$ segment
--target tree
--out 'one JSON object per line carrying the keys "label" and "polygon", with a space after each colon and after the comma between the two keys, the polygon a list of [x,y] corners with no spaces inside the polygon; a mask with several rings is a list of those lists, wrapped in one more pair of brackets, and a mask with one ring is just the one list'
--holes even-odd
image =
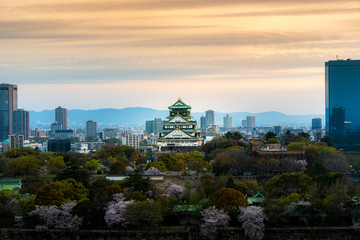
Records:
{"label": "tree", "polygon": [[232,170],[233,165],[235,161],[236,160],[232,158],[224,155],[222,154],[220,154],[216,156],[213,167],[214,171],[217,175],[224,174],[231,172]]}
{"label": "tree", "polygon": [[109,228],[110,227],[117,226],[126,227],[128,223],[128,222],[125,217],[125,215],[127,211],[127,206],[131,204],[134,200],[129,201],[125,201],[125,198],[123,194],[114,194],[113,197],[114,200],[108,203],[104,217],[105,221]]}
{"label": "tree", "polygon": [[30,212],[29,215],[38,215],[44,223],[43,225],[37,225],[35,229],[45,229],[54,227],[60,229],[78,229],[81,224],[81,219],[77,216],[72,216],[71,212],[76,203],[74,202],[63,203],[60,207],[54,205],[48,206],[37,206],[36,209]]}
{"label": "tree", "polygon": [[140,192],[133,192],[129,193],[126,197],[126,200],[143,201],[146,201],[147,199],[146,195]]}
{"label": "tree", "polygon": [[228,188],[222,188],[214,193],[213,198],[216,207],[220,209],[222,209],[226,212],[230,214],[234,214],[239,207],[243,207],[247,206],[247,201],[244,195],[240,192],[234,189]]}
{"label": "tree", "polygon": [[150,168],[144,172],[144,175],[164,175],[157,169],[158,168],[152,167]]}
{"label": "tree", "polygon": [[249,238],[251,240],[261,240],[264,236],[264,232],[265,228],[264,221],[266,219],[266,215],[264,213],[262,208],[257,206],[250,206],[245,208],[241,208],[241,213],[238,217],[238,221],[243,223],[242,224],[242,228],[244,229],[245,236]]}
{"label": "tree", "polygon": [[101,164],[99,160],[92,159],[92,160],[86,162],[85,166],[91,171],[96,172],[98,169],[99,171],[99,167],[101,166]]}
{"label": "tree", "polygon": [[10,159],[6,164],[5,173],[18,176],[21,175],[37,175],[41,166],[41,161],[30,154],[29,156],[23,156],[16,158]]}
{"label": "tree", "polygon": [[129,224],[130,225],[137,228],[156,226],[160,225],[163,221],[162,210],[161,206],[158,202],[146,200],[147,201],[135,202],[127,206],[125,216],[125,218]]}
{"label": "tree", "polygon": [[200,213],[202,217],[202,224],[200,224],[200,234],[204,237],[208,239],[216,239],[216,235],[218,227],[227,227],[230,221],[230,217],[222,210],[217,209],[213,206],[209,208],[204,210]]}
{"label": "tree", "polygon": [[230,132],[229,130],[224,136],[226,139],[239,141],[239,140],[243,138],[243,137],[240,132],[236,131]]}
{"label": "tree", "polygon": [[216,183],[215,176],[212,174],[207,173],[203,175],[202,174],[201,181],[202,186],[204,189],[206,194],[208,195],[213,193],[216,189]]}
{"label": "tree", "polygon": [[175,169],[175,166],[177,162],[177,159],[173,156],[169,154],[167,154],[163,155],[160,159],[160,160],[165,166],[167,170],[172,171]]}
{"label": "tree", "polygon": [[131,191],[135,191],[145,193],[149,191],[151,184],[151,180],[147,177],[143,177],[143,176],[136,173],[137,174],[127,176],[124,181],[123,186],[127,188]]}
{"label": "tree", "polygon": [[[56,174],[56,176],[53,180],[58,181],[65,180],[70,178],[74,179],[78,182],[82,183],[85,187],[89,187],[89,179],[90,177],[88,171],[85,170],[80,167],[80,159],[75,158],[75,159],[70,158],[66,163],[66,168]],[[69,157],[75,157],[73,156],[69,155],[71,156]]]}
{"label": "tree", "polygon": [[172,185],[168,188],[168,192],[169,191],[171,197],[176,197],[174,198],[181,199],[183,196],[184,192],[184,188],[181,186],[174,184]]}
{"label": "tree", "polygon": [[6,151],[3,155],[4,157],[9,158],[17,158],[21,157],[32,156],[38,159],[39,159],[40,155],[39,151],[36,150],[30,147],[23,147],[21,148],[16,148]]}
{"label": "tree", "polygon": [[325,136],[322,138],[321,138],[320,142],[326,143],[328,145],[326,146],[333,147],[334,145],[330,137],[326,135],[327,136]]}
{"label": "tree", "polygon": [[158,170],[162,172],[166,172],[167,170],[167,169],[164,163],[160,161],[153,161],[155,162],[150,162],[146,165],[145,170],[150,169],[148,168],[154,167],[158,169]]}
{"label": "tree", "polygon": [[146,163],[146,159],[144,155],[138,152],[133,152],[131,155],[130,160],[135,166],[140,164],[144,164]]}
{"label": "tree", "polygon": [[60,170],[65,168],[65,163],[63,159],[63,156],[58,156],[60,157],[50,157],[46,165],[46,167],[49,173],[53,174],[59,171]]}
{"label": "tree", "polygon": [[309,193],[311,185],[313,184],[312,178],[307,175],[303,173],[297,172],[291,173],[285,173],[279,177],[277,176],[273,177],[264,185],[264,189],[265,193],[268,198],[279,198],[282,196],[286,196],[292,193],[305,194]]}
{"label": "tree", "polygon": [[36,195],[36,203],[40,205],[60,205],[64,202],[68,201],[79,200],[82,198],[86,198],[88,194],[87,190],[82,183],[77,182],[73,179],[64,180],[47,184],[46,184],[38,189]]}
{"label": "tree", "polygon": [[124,174],[126,171],[126,163],[122,161],[118,160],[114,161],[110,168],[110,172],[108,173],[113,174]]}
{"label": "tree", "polygon": [[276,134],[274,132],[270,131],[266,133],[265,136],[265,140],[268,141],[269,139],[276,138]]}
{"label": "tree", "polygon": [[274,158],[269,158],[271,159],[257,159],[255,167],[256,165],[259,174],[263,174],[263,175],[271,173],[273,170],[277,170],[279,169],[280,161]]}

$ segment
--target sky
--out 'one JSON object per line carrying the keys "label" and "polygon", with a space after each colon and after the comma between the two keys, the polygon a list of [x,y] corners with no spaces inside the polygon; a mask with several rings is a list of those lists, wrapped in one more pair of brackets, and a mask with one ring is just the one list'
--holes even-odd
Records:
{"label": "sky", "polygon": [[53,109],[60,105],[69,109],[94,109],[105,108],[150,107],[156,109],[166,109],[180,97],[197,113],[209,109],[224,112],[253,112],[278,111],[288,114],[323,114],[325,101],[324,62],[337,59],[360,59],[360,0],[250,0],[105,0],[0,0],[0,82],[18,84],[19,107],[31,110]]}

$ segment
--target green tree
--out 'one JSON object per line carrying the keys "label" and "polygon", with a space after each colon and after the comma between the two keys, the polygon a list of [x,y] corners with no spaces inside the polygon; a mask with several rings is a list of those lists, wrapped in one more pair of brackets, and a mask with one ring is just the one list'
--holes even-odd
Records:
{"label": "green tree", "polygon": [[133,152],[130,158],[130,161],[135,165],[144,164],[146,163],[146,159],[144,155],[138,152]]}
{"label": "green tree", "polygon": [[68,201],[79,200],[87,197],[88,193],[87,189],[84,187],[82,183],[78,182],[74,179],[69,179],[61,181],[53,182],[45,185],[39,188],[36,194],[36,203],[40,205],[60,205],[64,202]]}
{"label": "green tree", "polygon": [[65,163],[63,159],[63,156],[58,156],[60,157],[50,157],[46,165],[46,167],[49,173],[53,174],[59,171],[60,170],[65,168]]}
{"label": "green tree", "polygon": [[265,136],[265,140],[268,141],[269,139],[276,138],[276,134],[273,132],[270,131],[266,133]]}
{"label": "green tree", "polygon": [[240,132],[236,131],[230,132],[229,130],[224,136],[226,139],[239,141],[239,140],[243,138],[243,137]]}
{"label": "green tree", "polygon": [[160,160],[165,166],[168,171],[173,171],[175,168],[177,161],[177,159],[173,156],[170,154],[167,154],[163,155],[160,159]]}
{"label": "green tree", "polygon": [[307,175],[303,173],[298,172],[286,173],[280,176],[276,176],[271,178],[264,186],[264,190],[267,198],[279,198],[283,196],[287,196],[293,193],[304,194],[308,194],[313,183],[312,178]]}
{"label": "green tree", "polygon": [[128,221],[129,225],[138,228],[150,227],[159,225],[163,222],[162,209],[161,205],[158,202],[145,200],[147,201],[141,201],[135,202],[127,206],[127,210],[125,215],[125,219]]}
{"label": "green tree", "polygon": [[325,136],[322,138],[321,138],[320,142],[326,143],[328,145],[326,146],[333,147],[334,146],[332,141],[330,137],[326,135],[327,136]]}
{"label": "green tree", "polygon": [[145,170],[147,170],[152,167],[154,167],[158,169],[158,170],[162,172],[166,172],[167,170],[165,164],[163,162],[155,161],[154,162],[150,162],[146,165]]}
{"label": "green tree", "polygon": [[12,175],[18,176],[21,175],[37,175],[41,166],[41,161],[33,156],[31,155],[27,155],[29,156],[23,156],[16,158],[10,159],[6,164],[5,173]]}
{"label": "green tree", "polygon": [[54,179],[55,181],[59,181],[64,180],[71,178],[76,180],[76,181],[81,183],[86,187],[90,186],[89,185],[89,179],[90,177],[88,171],[87,171],[80,167],[80,165],[79,160],[75,159],[71,159],[66,162],[66,168],[61,171],[59,171]]}
{"label": "green tree", "polygon": [[129,201],[129,200],[142,201],[146,201],[147,199],[146,195],[140,192],[133,192],[129,193],[126,197],[126,200]]}
{"label": "green tree", "polygon": [[126,171],[126,163],[125,163],[122,161],[117,160],[114,162],[113,163],[110,168],[110,172],[108,173],[113,174],[124,174]]}
{"label": "green tree", "polygon": [[269,138],[267,141],[268,144],[280,144],[280,140],[276,138]]}
{"label": "green tree", "polygon": [[234,189],[228,188],[223,188],[221,189],[216,191],[213,196],[213,200],[217,208],[222,209],[226,212],[228,212],[230,215],[235,214],[239,207],[245,207],[248,205],[245,196],[240,192]]}
{"label": "green tree", "polygon": [[212,194],[216,189],[216,181],[214,175],[209,173],[205,173],[207,174],[203,174],[201,178],[201,183],[202,187],[207,195]]}
{"label": "green tree", "polygon": [[147,177],[142,177],[144,176],[137,174],[133,174],[135,175],[129,175],[129,176],[125,178],[125,180],[123,184],[124,187],[129,189],[131,191],[135,191],[144,193],[148,192],[151,186],[151,180]]}
{"label": "green tree", "polygon": [[92,171],[96,171],[95,172],[100,169],[98,168],[102,165],[101,164],[99,160],[92,159],[92,160],[86,162],[85,166]]}
{"label": "green tree", "polygon": [[221,154],[217,155],[214,162],[213,167],[214,172],[218,175],[227,173],[232,172],[233,165],[235,161],[235,159],[227,156],[222,155],[224,154]]}

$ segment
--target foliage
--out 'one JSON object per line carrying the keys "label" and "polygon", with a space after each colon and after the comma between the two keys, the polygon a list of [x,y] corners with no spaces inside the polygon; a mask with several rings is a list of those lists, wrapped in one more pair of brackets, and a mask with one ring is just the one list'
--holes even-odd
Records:
{"label": "foliage", "polygon": [[239,140],[243,138],[243,137],[240,132],[236,131],[230,132],[229,130],[224,136],[226,139],[239,141]]}
{"label": "foliage", "polygon": [[39,155],[40,155],[39,151],[36,150],[30,147],[24,147],[20,148],[16,148],[6,151],[3,155],[4,157],[9,158],[17,158],[21,157],[32,156],[38,159],[39,159]]}
{"label": "foliage", "polygon": [[29,156],[21,156],[17,158],[10,159],[6,164],[5,173],[17,176],[22,175],[37,175],[41,166],[41,161],[30,154]]}
{"label": "foliage", "polygon": [[201,181],[202,187],[207,195],[212,194],[216,189],[216,181],[214,175],[207,173],[203,175],[202,174]]}
{"label": "foliage", "polygon": [[213,198],[214,203],[217,208],[222,209],[226,212],[232,214],[234,214],[239,207],[243,207],[247,206],[247,201],[244,195],[240,192],[234,189],[228,188],[222,188],[214,193]]}
{"label": "foliage", "polygon": [[147,200],[147,199],[146,195],[140,192],[132,192],[130,193],[126,196],[126,200],[143,201]]}
{"label": "foliage", "polygon": [[85,187],[89,187],[89,179],[90,177],[88,172],[80,167],[80,160],[76,158],[75,159],[71,159],[66,162],[66,168],[56,174],[56,176],[53,180],[58,181],[65,180],[70,178],[74,179],[78,182],[82,183]]}
{"label": "foliage", "polygon": [[71,212],[76,203],[74,202],[63,203],[60,207],[54,205],[48,206],[37,206],[36,209],[30,212],[29,215],[38,215],[44,223],[35,227],[38,229],[45,229],[54,227],[60,229],[77,229],[81,224],[81,219],[77,216],[72,216]]}
{"label": "foliage", "polygon": [[160,160],[165,166],[168,171],[174,171],[176,167],[177,159],[173,156],[170,154],[167,154],[163,155],[160,159]]}
{"label": "foliage", "polygon": [[268,198],[279,198],[282,196],[286,196],[292,193],[296,193],[303,194],[309,193],[310,187],[313,183],[312,178],[307,175],[303,173],[297,172],[292,173],[285,173],[279,177],[277,176],[273,177],[264,185],[264,189],[265,193]]}
{"label": "foliage", "polygon": [[266,216],[264,213],[262,208],[257,206],[250,206],[245,208],[241,208],[241,213],[238,217],[238,221],[243,223],[242,224],[242,228],[244,229],[245,236],[247,237],[251,240],[261,240],[264,236],[265,225],[264,224],[264,220],[268,218]]}
{"label": "foliage", "polygon": [[267,144],[280,144],[280,140],[279,140],[276,138],[270,138],[267,140]]}
{"label": "foliage", "polygon": [[167,170],[167,169],[164,163],[160,161],[153,161],[155,162],[150,162],[146,165],[145,170],[149,169],[149,168],[153,167],[157,168],[160,172],[166,172]]}
{"label": "foliage", "polygon": [[122,161],[119,160],[115,160],[115,163],[114,161],[110,168],[110,172],[108,173],[113,174],[124,174],[126,171],[126,163]]}
{"label": "foliage", "polygon": [[265,134],[265,139],[267,142],[268,143],[269,143],[268,140],[271,139],[275,138],[276,140],[276,134],[274,132],[270,131]]}
{"label": "foliage", "polygon": [[264,175],[270,173],[274,170],[278,170],[280,165],[280,161],[274,158],[266,159],[261,159],[263,158],[256,160],[256,164],[255,165],[257,169],[258,173]]}
{"label": "foliage", "polygon": [[92,160],[86,162],[85,166],[92,171],[96,171],[100,169],[98,168],[102,165],[101,164],[99,160],[92,159]]}
{"label": "foliage", "polygon": [[129,222],[125,219],[125,215],[127,211],[126,209],[128,205],[129,205],[134,201],[125,201],[125,198],[123,194],[114,194],[113,197],[114,200],[108,203],[104,217],[106,223],[108,227],[119,226],[126,227],[128,223]]}
{"label": "foliage", "polygon": [[144,175],[162,175],[162,174],[157,168],[153,167],[150,168],[144,172]]}
{"label": "foliage", "polygon": [[131,154],[130,161],[135,165],[144,164],[146,163],[146,159],[144,155],[138,152],[134,152]]}
{"label": "foliage", "polygon": [[235,161],[236,160],[232,158],[221,154],[216,156],[215,161],[213,167],[214,171],[217,175],[224,174],[231,172],[232,170],[233,165]]}
{"label": "foliage", "polygon": [[87,189],[83,185],[82,183],[77,182],[73,179],[69,179],[65,180],[59,181],[46,184],[38,189],[36,195],[36,203],[40,205],[60,205],[67,201],[79,200],[83,198],[87,197],[88,193]]}
{"label": "foliage", "polygon": [[280,169],[285,172],[305,172],[307,168],[307,161],[305,160],[298,160],[289,158],[285,158],[280,160]]}
{"label": "foliage", "polygon": [[243,182],[237,181],[235,183],[235,189],[241,192],[246,196],[253,196],[258,193],[260,189],[259,185],[256,182],[246,181]]}
{"label": "foliage", "polygon": [[181,199],[183,196],[184,192],[184,188],[181,186],[174,184],[172,185],[167,189],[169,192],[171,197],[176,197],[174,198]]}
{"label": "foliage", "polygon": [[131,226],[139,228],[140,227],[158,226],[159,225],[163,222],[162,210],[161,206],[158,202],[146,200],[147,201],[135,202],[127,206],[125,216],[125,218]]}
{"label": "foliage", "polygon": [[136,191],[144,193],[148,192],[151,186],[151,180],[147,177],[143,177],[143,176],[136,173],[137,174],[127,176],[124,181],[123,186],[127,188],[131,191]]}
{"label": "foliage", "polygon": [[227,227],[230,221],[230,217],[222,210],[216,209],[214,206],[209,208],[202,211],[201,214],[203,223],[201,224],[200,225],[200,234],[204,237],[208,239],[216,239],[217,228],[220,227]]}
{"label": "foliage", "polygon": [[327,145],[327,146],[331,147],[335,146],[334,145],[330,137],[328,136],[323,136],[325,137],[321,138],[320,142],[326,143]]}
{"label": "foliage", "polygon": [[58,156],[60,157],[50,157],[46,165],[46,167],[49,173],[53,174],[64,168],[65,168],[65,163],[63,159],[63,156]]}

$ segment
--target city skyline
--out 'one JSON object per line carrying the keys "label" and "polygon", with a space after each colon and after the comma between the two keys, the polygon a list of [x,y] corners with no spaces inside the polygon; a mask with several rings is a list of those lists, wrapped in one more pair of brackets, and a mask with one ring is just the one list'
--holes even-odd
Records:
{"label": "city skyline", "polygon": [[0,9],[0,23],[2,27],[0,34],[0,75],[2,82],[19,85],[19,108],[36,111],[55,108],[60,105],[68,109],[94,109],[105,108],[150,107],[156,109],[164,109],[179,96],[191,104],[194,112],[203,112],[210,108],[216,111],[229,112],[245,111],[254,112],[277,111],[288,114],[325,114],[325,91],[324,62],[336,59],[337,54],[340,59],[360,59],[360,5],[359,1],[319,0],[288,1],[278,0],[269,2],[262,0],[250,1],[186,1],[119,1],[115,3],[97,0],[87,1],[58,1],[29,0],[3,3]]}

